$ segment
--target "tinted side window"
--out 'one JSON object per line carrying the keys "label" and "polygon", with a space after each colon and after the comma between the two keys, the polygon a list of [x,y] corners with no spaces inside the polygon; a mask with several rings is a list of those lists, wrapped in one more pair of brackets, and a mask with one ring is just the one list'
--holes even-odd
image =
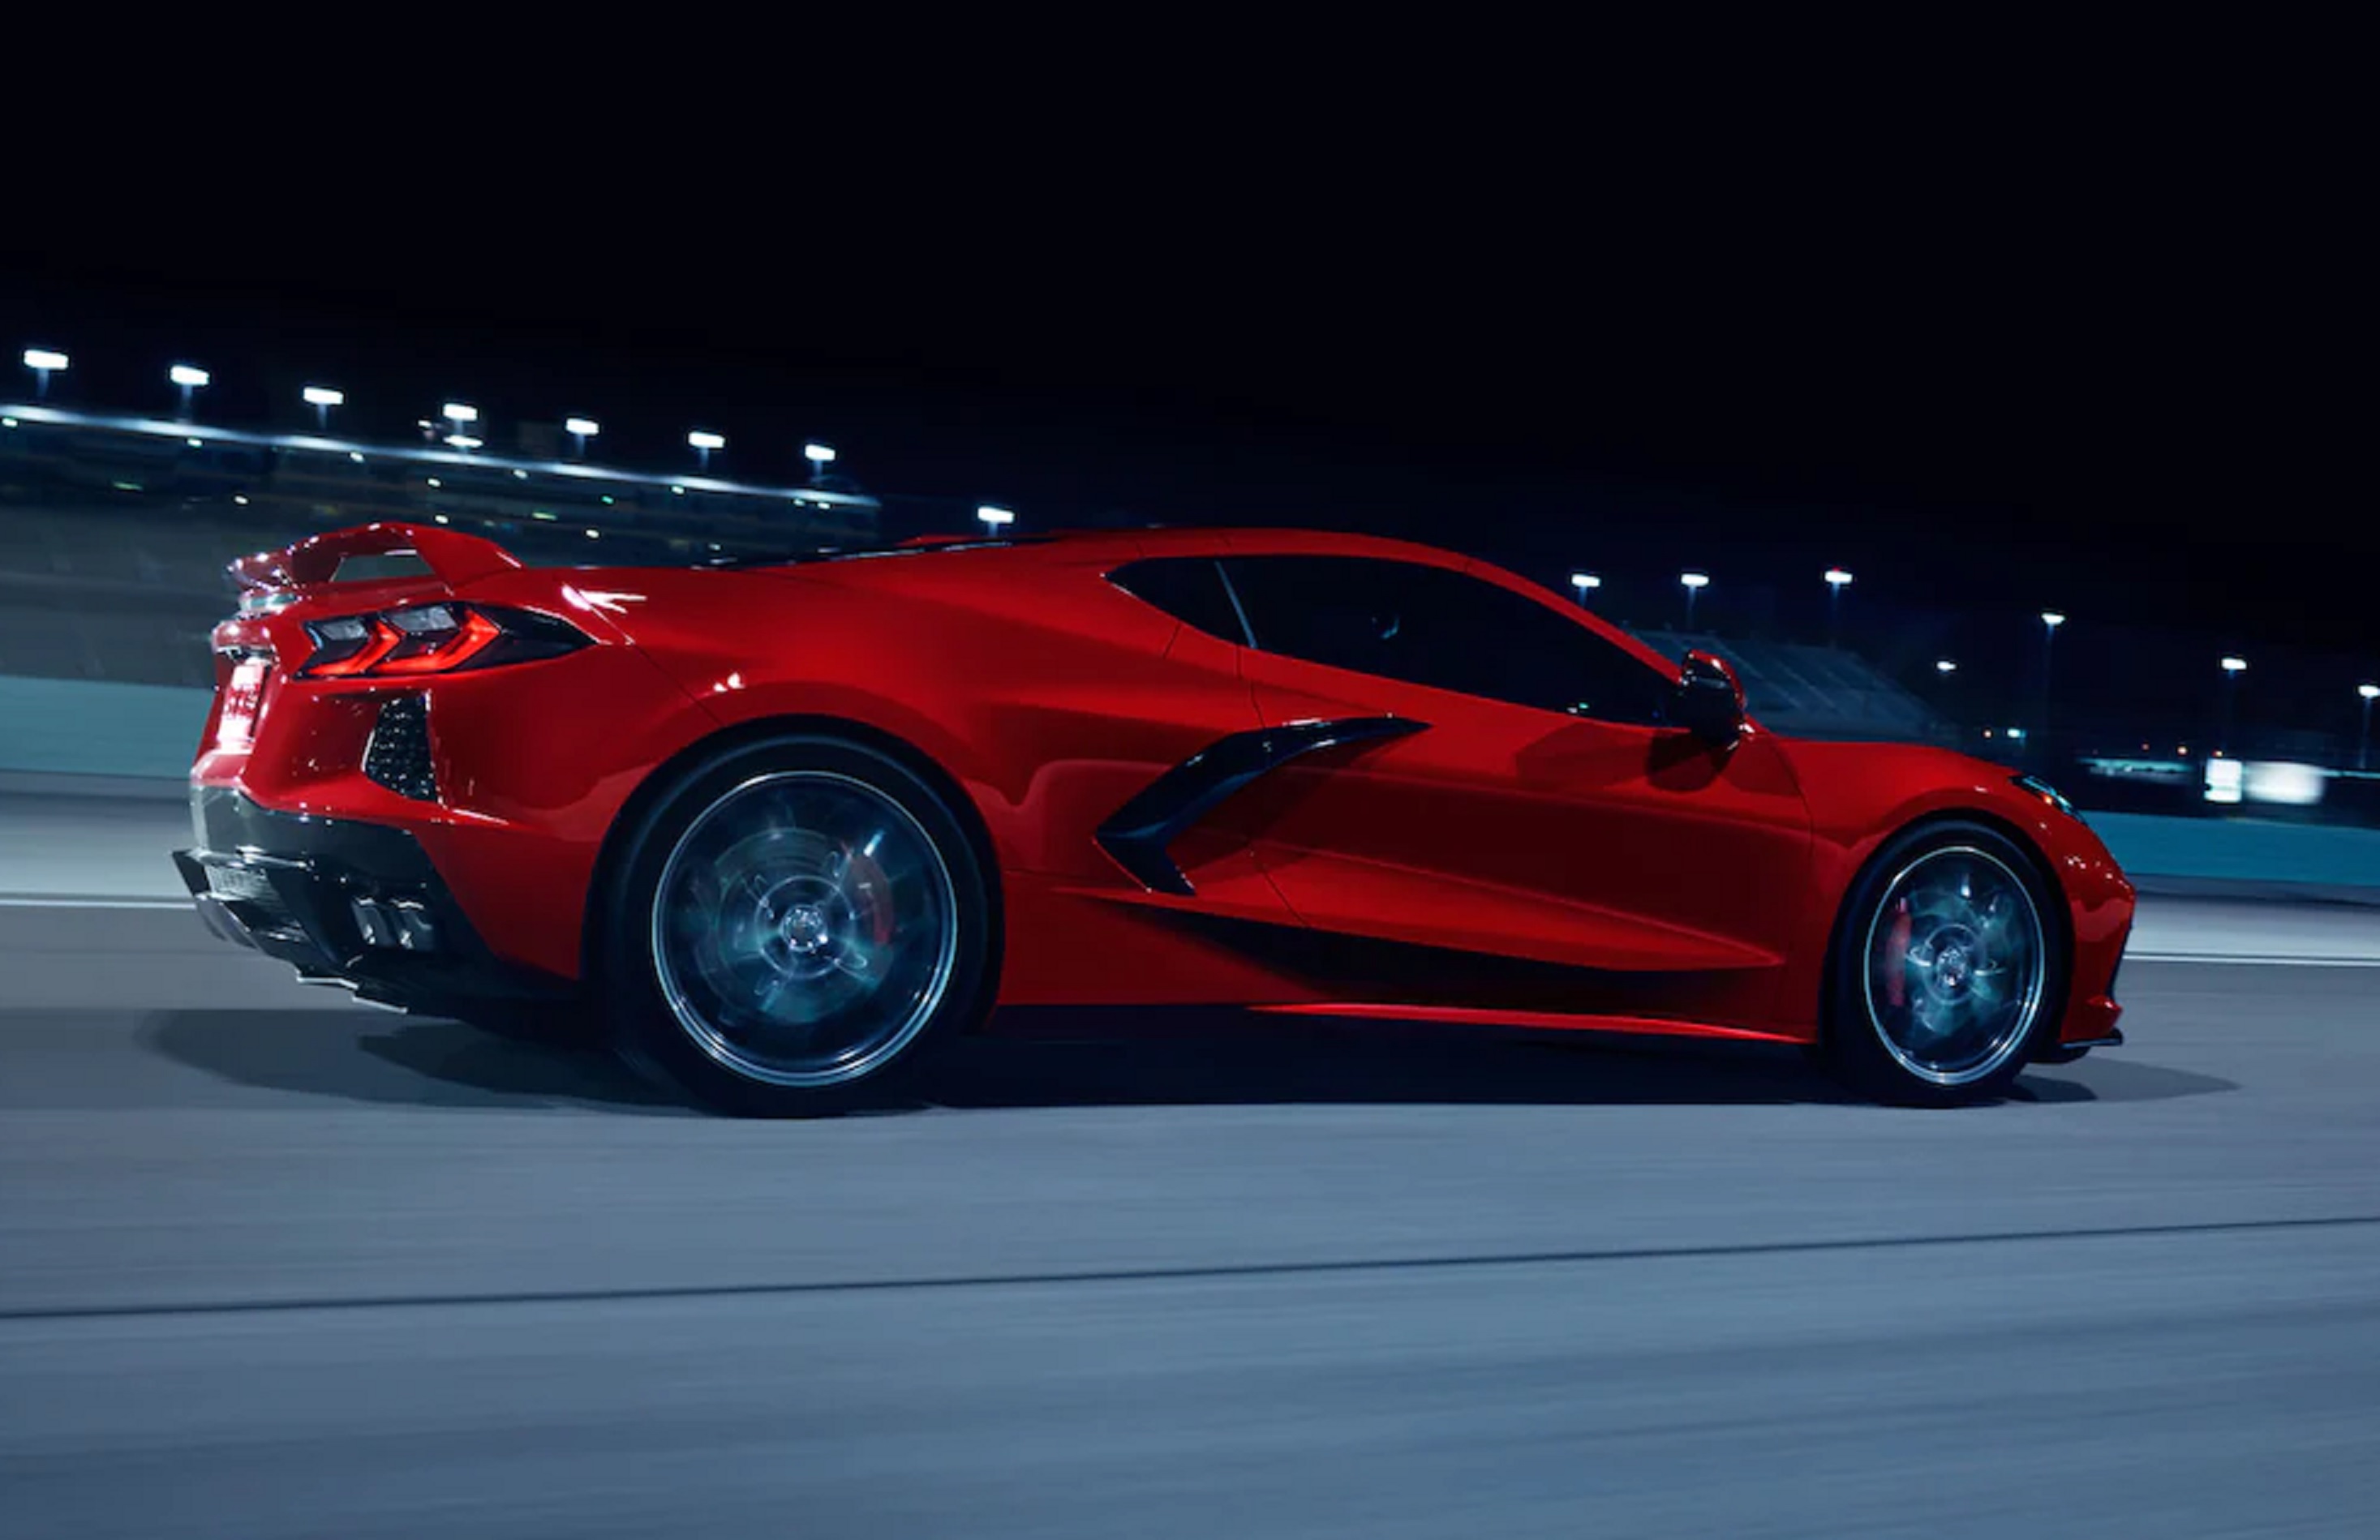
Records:
{"label": "tinted side window", "polygon": [[1151,559],[1130,564],[1109,575],[1110,580],[1135,597],[1198,630],[1237,645],[1245,645],[1246,636],[1213,559],[1204,557]]}
{"label": "tinted side window", "polygon": [[1492,583],[1447,569],[1371,559],[1286,556],[1227,558],[1223,567],[1247,615],[1257,647],[1329,665],[1538,709],[1640,723],[1663,721],[1670,686],[1660,673],[1558,612]]}

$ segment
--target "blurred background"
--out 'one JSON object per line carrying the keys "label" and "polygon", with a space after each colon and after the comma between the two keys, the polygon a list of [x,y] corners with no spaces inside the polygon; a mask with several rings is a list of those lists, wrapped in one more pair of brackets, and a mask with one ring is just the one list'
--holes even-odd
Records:
{"label": "blurred background", "polygon": [[[0,189],[0,1534],[266,1537],[601,1534],[1213,1536],[2369,1534],[2380,1454],[2380,994],[2375,497],[2370,458],[2369,51],[2303,16],[2087,18],[1704,16],[1672,46],[1480,13],[940,15],[866,47],[828,18],[479,12],[184,18],[21,6],[7,17],[11,125]],[[1797,1055],[1705,1046],[1123,1017],[974,1039],[886,1115],[773,1125],[691,1116],[594,1051],[365,1009],[207,936],[170,866],[232,557],[378,516],[449,522],[541,562],[671,561],[911,534],[1206,524],[1302,525],[1409,537],[1497,561],[1647,638],[1733,659],[1758,714],[1786,732],[1947,744],[2040,774],[2077,802],[2143,890],[2119,988],[2126,1045],[2025,1073],[2004,1103],[1939,1115],[1860,1104]]]}
{"label": "blurred background", "polygon": [[[1668,655],[1707,647],[1736,665],[1760,718],[1793,734],[1934,742],[2042,774],[2106,824],[2128,867],[2154,873],[2380,883],[2372,841],[2313,841],[2304,829],[2380,827],[2371,722],[2380,688],[2380,630],[2360,591],[2373,536],[2270,437],[2272,403],[2239,406],[2210,440],[2154,373],[2134,374],[2083,439],[2056,418],[2069,388],[2055,370],[2011,373],[1963,327],[1940,326],[1927,371],[1894,379],[1814,360],[1797,380],[1725,380],[1674,416],[1657,412],[1694,344],[1645,339],[1642,395],[1609,376],[1572,399],[1528,396],[1535,368],[1561,363],[1566,328],[1519,352],[1407,320],[1234,358],[1226,333],[1193,339],[1161,318],[1124,351],[1075,314],[1014,334],[927,308],[870,337],[727,274],[713,279],[717,320],[671,337],[673,290],[495,273],[468,304],[421,295],[401,264],[364,260],[330,279],[220,251],[162,270],[58,257],[27,264],[0,297],[11,360],[0,413],[0,773],[172,780],[189,758],[214,672],[206,637],[230,607],[229,560],[327,529],[383,517],[455,525],[543,564],[667,563],[936,533],[1188,523],[1318,525],[1409,536],[1502,563],[1633,630]],[[2153,431],[2162,458],[2121,463]]]}

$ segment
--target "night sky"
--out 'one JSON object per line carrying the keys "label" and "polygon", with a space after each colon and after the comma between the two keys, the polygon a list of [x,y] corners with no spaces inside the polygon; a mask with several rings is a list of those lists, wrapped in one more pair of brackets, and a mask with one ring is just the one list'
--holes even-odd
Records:
{"label": "night sky", "polygon": [[174,219],[51,217],[0,231],[0,344],[51,343],[76,356],[63,399],[106,407],[166,407],[165,364],[186,358],[216,372],[203,411],[224,422],[301,421],[297,387],[316,379],[348,390],[346,431],[395,438],[456,394],[505,421],[597,416],[605,459],[657,467],[686,464],[687,427],[725,432],[722,474],[792,480],[803,436],[829,439],[869,489],[1010,502],[1036,523],[1288,521],[1404,533],[1500,559],[1554,583],[1574,564],[1610,574],[1612,607],[1642,624],[1668,618],[1681,565],[1713,573],[1712,600],[1758,582],[1823,603],[1822,567],[1852,566],[1863,603],[1937,602],[2020,616],[2051,604],[2095,624],[2179,626],[2215,649],[2292,644],[2380,655],[2380,623],[2353,574],[2380,559],[2368,465],[2368,367],[2352,352],[2351,200],[2292,121],[2265,142],[2240,128],[2265,106],[2228,99],[2161,119],[2111,110],[2095,133],[1992,118],[1931,139],[1852,123],[1835,149],[1784,143],[1749,121],[1596,151],[1591,125],[1526,158],[1505,138],[1436,144],[1409,122],[1369,137],[1326,126],[1293,140],[1199,130],[1144,154],[1069,164],[946,144],[929,171],[745,154],[700,179],[613,169],[576,189],[492,122],[470,161],[501,173],[441,181],[435,147],[411,142],[413,174],[353,199],[324,196],[323,181],[385,164],[389,145],[274,143],[271,172]]}

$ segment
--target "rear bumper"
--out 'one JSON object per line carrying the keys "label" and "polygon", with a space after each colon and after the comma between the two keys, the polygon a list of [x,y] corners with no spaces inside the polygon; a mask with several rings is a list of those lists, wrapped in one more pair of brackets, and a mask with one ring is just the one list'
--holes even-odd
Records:
{"label": "rear bumper", "polygon": [[472,1001],[558,999],[572,993],[571,983],[496,958],[470,924],[418,841],[405,830],[383,825],[270,811],[229,787],[192,785],[193,847],[174,853],[174,860],[205,923],[216,935],[292,964],[303,977],[347,984],[365,1000],[438,1011]]}

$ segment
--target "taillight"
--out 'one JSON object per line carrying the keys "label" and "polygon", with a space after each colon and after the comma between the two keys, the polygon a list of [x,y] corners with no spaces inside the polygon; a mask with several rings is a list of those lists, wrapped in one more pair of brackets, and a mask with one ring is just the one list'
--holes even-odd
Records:
{"label": "taillight", "polygon": [[312,623],[306,626],[315,647],[299,675],[319,678],[425,676],[553,657],[590,645],[589,638],[562,620],[527,611],[447,602]]}

